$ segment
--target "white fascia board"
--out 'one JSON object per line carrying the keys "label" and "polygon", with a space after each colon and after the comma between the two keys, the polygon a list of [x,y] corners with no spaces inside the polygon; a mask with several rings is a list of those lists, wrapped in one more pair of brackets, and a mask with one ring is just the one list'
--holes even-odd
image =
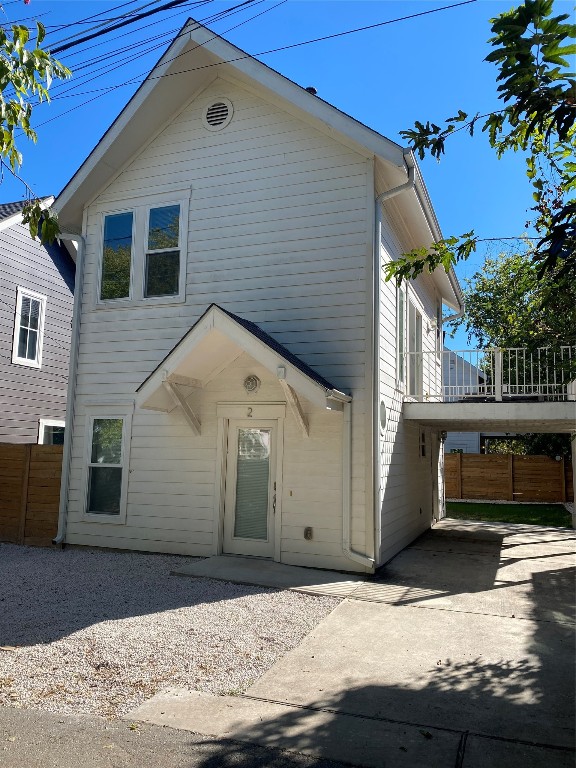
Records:
{"label": "white fascia board", "polygon": [[62,211],[75,196],[79,188],[96,169],[100,168],[102,179],[102,184],[96,184],[99,188],[105,184],[105,179],[114,174],[119,169],[106,163],[105,156],[114,142],[118,139],[137,111],[145,102],[153,91],[163,84],[162,76],[169,67],[171,62],[181,54],[189,39],[189,35],[178,33],[171,44],[118,116],[102,137],[90,154],[58,196],[55,205],[57,211]]}
{"label": "white fascia board", "polygon": [[[14,225],[22,223],[23,213],[20,211],[4,219],[0,223],[0,232],[5,230]],[[54,196],[50,196],[40,200],[40,205],[42,209],[48,208],[53,204],[54,200]]]}
{"label": "white fascia board", "polygon": [[[194,46],[189,53],[198,52],[208,63],[198,67],[198,75],[194,75],[192,67],[191,77],[205,78],[212,67],[221,66],[226,72],[256,83],[284,102],[293,105],[303,117],[320,129],[348,139],[363,149],[365,154],[374,154],[398,168],[404,167],[402,146],[386,138],[297,85],[285,77],[195,22],[188,21],[189,31],[180,32],[125,107],[57,198],[55,208],[62,213],[72,204],[83,207],[97,190],[103,189],[121,168],[108,157],[113,150],[124,158],[135,155],[134,141],[130,141],[130,151],[122,152],[114,145],[119,141],[135,115],[157,89],[181,88],[181,81],[171,77],[162,78],[171,69],[170,75],[184,74],[186,66],[182,55],[189,44]],[[82,196],[82,188],[91,177],[91,181]],[[140,122],[145,130],[146,121]],[[142,146],[147,142],[143,137]],[[82,199],[77,199],[79,192]]]}
{"label": "white fascia board", "polygon": [[223,39],[218,37],[204,28],[193,31],[190,36],[193,41],[212,53],[223,62],[230,62],[227,66],[260,85],[287,102],[291,103],[301,111],[305,117],[312,117],[324,126],[350,139],[364,149],[371,155],[377,155],[387,162],[399,168],[404,168],[403,148],[325,101],[316,95],[310,94],[303,88],[258,60],[250,57],[241,50]]}
{"label": "white fascia board", "polygon": [[348,396],[333,390],[327,392],[325,388],[305,374],[255,336],[217,307],[212,307],[190,332],[164,360],[140,389],[137,396],[139,404],[144,403],[161,387],[164,377],[177,371],[180,364],[184,362],[198,343],[212,330],[217,330],[264,367],[276,376],[279,364],[286,368],[286,381],[294,390],[314,404],[322,408],[326,406],[326,396],[348,400]]}
{"label": "white fascia board", "polygon": [[325,407],[326,391],[319,383],[312,380],[283,357],[227,315],[221,312],[216,308],[212,308],[215,313],[215,327],[237,344],[256,361],[276,376],[278,367],[282,365],[286,367],[285,381],[295,390],[311,402],[321,407]]}

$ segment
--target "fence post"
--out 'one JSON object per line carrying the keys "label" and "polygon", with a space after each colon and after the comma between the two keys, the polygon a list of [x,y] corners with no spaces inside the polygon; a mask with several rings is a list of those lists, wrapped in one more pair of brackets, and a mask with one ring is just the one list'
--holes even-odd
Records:
{"label": "fence post", "polygon": [[508,493],[508,497],[509,501],[514,501],[514,454],[509,454],[508,458],[509,458],[508,466],[509,472]]}
{"label": "fence post", "polygon": [[560,465],[561,476],[560,480],[561,492],[561,501],[566,503],[567,499],[566,486],[566,481],[565,460],[562,456],[559,463]]}
{"label": "fence post", "polygon": [[462,456],[461,452],[456,454],[457,458],[456,467],[457,492],[456,497],[461,500],[462,496]]}
{"label": "fence post", "polygon": [[502,385],[503,381],[502,378],[503,374],[502,369],[502,349],[495,349],[495,356],[495,400],[498,402],[502,402]]}
{"label": "fence post", "polygon": [[28,491],[29,483],[29,476],[32,444],[25,444],[25,454],[22,482],[21,503],[18,538],[17,544],[24,544],[26,520]]}

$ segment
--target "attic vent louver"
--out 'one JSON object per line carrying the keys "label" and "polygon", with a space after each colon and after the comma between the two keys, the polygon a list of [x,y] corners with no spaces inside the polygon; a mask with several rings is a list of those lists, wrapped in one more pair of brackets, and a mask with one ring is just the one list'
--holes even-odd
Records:
{"label": "attic vent louver", "polygon": [[219,98],[206,107],[203,114],[203,121],[204,125],[208,130],[215,131],[221,130],[229,124],[233,115],[233,107],[231,102],[225,98]]}

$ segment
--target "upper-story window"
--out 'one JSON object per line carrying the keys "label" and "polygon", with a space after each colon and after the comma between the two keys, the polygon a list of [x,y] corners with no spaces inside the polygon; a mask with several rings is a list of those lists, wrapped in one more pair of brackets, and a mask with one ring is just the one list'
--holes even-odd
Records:
{"label": "upper-story window", "polygon": [[108,305],[120,300],[124,305],[136,302],[159,303],[184,301],[186,266],[184,215],[188,208],[182,201],[159,205],[138,206],[133,209],[104,214],[103,219],[102,251],[98,303]]}
{"label": "upper-story window", "polygon": [[13,339],[12,363],[37,368],[41,368],[45,310],[46,304],[46,297],[18,286]]}
{"label": "upper-story window", "polygon": [[406,344],[405,340],[406,334],[406,292],[404,286],[400,285],[397,290],[396,320],[397,350],[396,373],[397,383],[400,389],[404,389],[405,375],[405,370]]}
{"label": "upper-story window", "polygon": [[179,292],[180,260],[180,205],[175,205],[151,208],[148,217],[148,227],[145,274],[144,294],[145,298],[163,296],[177,296]]}
{"label": "upper-story window", "polygon": [[133,222],[134,216],[132,212],[125,212],[116,214],[105,216],[104,227],[102,265],[100,298],[104,300],[124,298],[130,298],[131,273],[133,242]]}

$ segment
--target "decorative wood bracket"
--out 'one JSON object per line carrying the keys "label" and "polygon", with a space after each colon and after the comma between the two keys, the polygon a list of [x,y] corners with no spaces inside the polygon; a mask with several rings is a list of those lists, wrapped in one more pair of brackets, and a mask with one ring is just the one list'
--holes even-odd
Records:
{"label": "decorative wood bracket", "polygon": [[280,385],[283,390],[287,400],[295,417],[297,423],[304,437],[309,438],[309,426],[307,418],[303,411],[297,394],[284,378],[279,378],[278,380]]}
{"label": "decorative wood bracket", "polygon": [[172,398],[175,404],[181,408],[187,421],[196,435],[201,435],[201,422],[199,418],[190,406],[176,384],[172,381],[167,379],[163,381],[163,385]]}

